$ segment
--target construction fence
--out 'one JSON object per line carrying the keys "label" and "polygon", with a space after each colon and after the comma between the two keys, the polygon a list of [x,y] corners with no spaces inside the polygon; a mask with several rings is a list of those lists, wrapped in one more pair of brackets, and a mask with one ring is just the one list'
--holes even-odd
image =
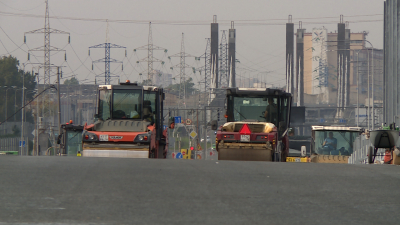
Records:
{"label": "construction fence", "polygon": [[[363,134],[358,137],[357,137],[353,143],[353,150],[354,148],[353,154],[349,157],[348,162],[350,164],[368,164],[369,162],[369,158],[370,154],[372,154],[374,148],[369,139],[368,140],[366,136],[367,135]],[[385,149],[381,148],[383,149],[378,149],[374,162],[375,163],[380,163],[384,161]]]}
{"label": "construction fence", "polygon": [[168,139],[169,141],[167,158],[174,159],[184,159],[207,160],[217,160],[218,156],[215,144],[216,135],[214,130],[211,130],[210,121],[217,120],[219,125],[225,124],[226,120],[224,117],[224,111],[223,107],[207,107],[202,109],[180,109],[170,108],[165,110],[163,115],[169,115],[165,118],[174,117],[175,121],[175,128],[168,131]]}
{"label": "construction fence", "polygon": [[[26,154],[29,148],[28,139],[26,136],[22,142],[20,137],[17,138],[1,138],[0,141],[0,153],[3,152],[9,152],[14,151],[18,152],[18,156],[19,155],[28,155]],[[22,150],[22,154],[21,153]]]}

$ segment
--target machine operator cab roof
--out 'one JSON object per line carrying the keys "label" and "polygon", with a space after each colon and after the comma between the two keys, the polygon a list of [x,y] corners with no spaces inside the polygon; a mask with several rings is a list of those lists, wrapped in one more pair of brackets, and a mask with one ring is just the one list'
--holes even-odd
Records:
{"label": "machine operator cab roof", "polygon": [[146,91],[157,91],[158,89],[158,87],[156,86],[138,86],[137,82],[131,83],[128,79],[127,82],[123,83],[120,83],[120,85],[99,85],[99,89],[109,89],[107,90],[116,89],[142,89]]}
{"label": "machine operator cab roof", "polygon": [[228,88],[227,91],[227,95],[259,95],[278,96],[282,96],[291,97],[291,94],[286,92],[279,89],[261,88]]}
{"label": "machine operator cab roof", "polygon": [[104,121],[111,119],[124,120],[145,120],[154,124],[156,111],[159,107],[164,97],[162,90],[155,86],[140,86],[136,83],[130,83],[128,80],[126,83],[122,83],[119,85],[99,85],[98,114],[97,116],[99,120]]}
{"label": "machine operator cab roof", "polygon": [[364,130],[363,128],[359,127],[353,127],[337,126],[312,126],[312,130],[334,130],[343,131],[347,131],[352,132],[350,131],[359,132],[363,132]]}

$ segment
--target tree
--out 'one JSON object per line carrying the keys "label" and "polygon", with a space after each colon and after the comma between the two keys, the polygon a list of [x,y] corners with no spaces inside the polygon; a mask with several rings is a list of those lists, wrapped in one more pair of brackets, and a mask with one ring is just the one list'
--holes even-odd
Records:
{"label": "tree", "polygon": [[[198,91],[198,89],[194,88],[195,84],[194,85],[193,80],[194,79],[190,78],[189,79],[188,78],[184,84],[186,89],[186,98],[193,94],[193,93]],[[178,84],[173,84],[165,88],[168,91],[174,94],[179,95],[180,86],[179,82]]]}
{"label": "tree", "polygon": [[[5,121],[6,113],[8,117],[12,116],[15,112],[22,107],[22,96],[23,78],[24,76],[25,96],[25,100],[26,102],[30,101],[33,97],[35,93],[33,91],[36,86],[36,81],[35,76],[29,72],[23,71],[17,58],[10,56],[4,56],[0,58],[0,96],[2,97],[3,101],[0,102],[0,121]],[[33,122],[33,118],[29,110],[25,110],[27,116],[26,119],[29,122]],[[16,121],[21,121],[21,111],[15,115]],[[16,104],[16,108],[15,109],[14,104]],[[7,107],[7,113],[5,111]]]}
{"label": "tree", "polygon": [[79,85],[79,81],[74,77],[71,78],[64,81],[65,86],[66,85]]}
{"label": "tree", "polygon": [[15,136],[19,136],[20,134],[20,129],[18,129],[18,128],[15,124],[12,129],[13,135]]}
{"label": "tree", "polygon": [[143,82],[138,84],[141,86],[151,86],[152,85],[152,81],[150,79],[146,79],[142,81]]}

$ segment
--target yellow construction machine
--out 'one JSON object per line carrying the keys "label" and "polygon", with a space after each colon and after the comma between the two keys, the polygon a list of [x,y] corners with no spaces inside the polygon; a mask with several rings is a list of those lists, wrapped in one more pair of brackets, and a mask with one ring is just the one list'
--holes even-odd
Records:
{"label": "yellow construction machine", "polygon": [[290,121],[291,99],[291,94],[278,89],[260,88],[228,88],[226,95],[227,105],[225,117],[228,121],[217,129],[217,121],[212,121],[212,127],[216,130],[216,149],[218,152],[218,160],[263,161],[286,161],[289,151],[289,145],[288,134]]}
{"label": "yellow construction machine", "polygon": [[359,127],[330,126],[329,126],[312,126],[312,131],[311,148],[308,153],[304,150],[301,151],[301,157],[288,157],[287,160],[289,162],[304,162],[327,163],[342,163],[347,164],[350,156],[353,152],[353,144],[356,138],[360,136],[364,129]]}

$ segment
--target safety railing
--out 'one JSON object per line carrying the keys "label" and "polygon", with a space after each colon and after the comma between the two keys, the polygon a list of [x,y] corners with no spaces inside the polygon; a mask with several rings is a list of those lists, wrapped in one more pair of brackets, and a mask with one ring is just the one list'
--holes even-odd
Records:
{"label": "safety railing", "polygon": [[[353,150],[354,148],[353,154],[349,157],[348,162],[350,164],[367,164],[371,162],[369,162],[369,158],[375,161],[372,163],[383,163],[386,149],[382,148],[378,149],[375,158],[373,157],[372,156],[374,150],[374,146],[371,144],[370,140],[366,138],[366,135],[362,134],[361,136],[356,138],[356,139],[353,143]],[[369,157],[370,155],[371,153],[371,157]]]}
{"label": "safety railing", "polygon": [[369,163],[368,158],[370,150],[370,148],[373,148],[372,144],[371,144],[369,139],[366,138],[366,135],[363,134],[356,138],[356,139],[353,143],[353,154],[349,157],[348,162],[350,164],[367,164]]}

